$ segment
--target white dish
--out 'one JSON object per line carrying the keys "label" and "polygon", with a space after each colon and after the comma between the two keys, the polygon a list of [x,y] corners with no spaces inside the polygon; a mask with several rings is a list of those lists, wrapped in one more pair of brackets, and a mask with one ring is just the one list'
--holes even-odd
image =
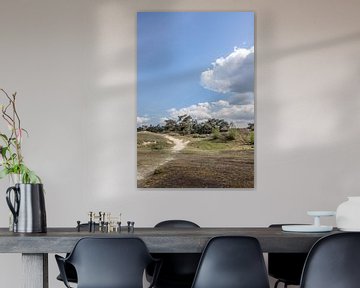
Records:
{"label": "white dish", "polygon": [[316,216],[320,217],[327,216],[335,216],[336,214],[336,212],[334,211],[309,211],[306,213],[310,216],[315,216],[316,218]]}
{"label": "white dish", "polygon": [[282,230],[288,232],[329,232],[333,230],[333,227],[331,226],[319,225],[321,226],[309,225],[282,225]]}

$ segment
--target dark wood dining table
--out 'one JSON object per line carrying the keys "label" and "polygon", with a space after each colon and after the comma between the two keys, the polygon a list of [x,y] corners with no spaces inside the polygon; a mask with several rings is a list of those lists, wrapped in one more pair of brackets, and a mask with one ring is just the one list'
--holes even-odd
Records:
{"label": "dark wood dining table", "polygon": [[48,233],[39,233],[23,234],[10,232],[5,228],[0,228],[0,253],[22,253],[23,288],[48,288],[48,253],[66,253],[71,251],[77,241],[84,237],[139,237],[145,242],[148,248],[151,253],[201,253],[209,239],[216,236],[227,235],[236,235],[251,236],[257,238],[261,246],[264,253],[271,252],[277,252],[282,253],[291,252],[295,253],[308,252],[314,243],[323,236],[339,232],[336,230],[326,233],[305,233],[283,232],[280,227],[269,228],[261,227],[225,227],[221,228],[149,228],[135,228],[134,231],[128,232],[127,228],[123,228],[121,232],[104,233],[99,231],[95,232],[90,232],[86,230],[78,232],[76,228],[48,228]]}

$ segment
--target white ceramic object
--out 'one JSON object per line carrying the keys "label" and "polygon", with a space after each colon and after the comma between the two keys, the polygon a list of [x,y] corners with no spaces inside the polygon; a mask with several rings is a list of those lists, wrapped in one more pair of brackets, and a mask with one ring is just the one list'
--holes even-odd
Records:
{"label": "white ceramic object", "polygon": [[340,230],[345,231],[360,231],[360,196],[355,196],[351,197],[348,197],[348,200],[340,204],[337,209],[336,214],[336,220],[337,226]]}
{"label": "white ceramic object", "polygon": [[[314,226],[321,226],[320,223],[320,217],[331,216],[335,216],[336,214],[336,212],[334,211],[309,211],[306,213],[310,216],[314,217]],[[331,227],[331,231],[332,230],[332,226],[329,226],[327,227]]]}
{"label": "white ceramic object", "polygon": [[327,216],[335,216],[336,214],[336,212],[334,211],[309,211],[306,213],[310,216],[322,217]]}
{"label": "white ceramic object", "polygon": [[322,225],[318,226],[312,225],[283,225],[282,228],[283,231],[290,232],[314,232],[312,233],[321,232],[328,232],[332,231],[333,227],[331,226],[326,226]]}
{"label": "white ceramic object", "polygon": [[308,211],[307,214],[314,217],[314,224],[312,225],[284,225],[282,226],[282,230],[288,232],[329,232],[333,230],[333,226],[329,226],[321,225],[320,222],[320,217],[329,216],[334,216],[337,214],[333,211]]}
{"label": "white ceramic object", "polygon": [[15,174],[11,173],[10,175],[9,173],[9,185],[11,186],[15,186],[15,184],[22,183],[22,175],[20,174]]}

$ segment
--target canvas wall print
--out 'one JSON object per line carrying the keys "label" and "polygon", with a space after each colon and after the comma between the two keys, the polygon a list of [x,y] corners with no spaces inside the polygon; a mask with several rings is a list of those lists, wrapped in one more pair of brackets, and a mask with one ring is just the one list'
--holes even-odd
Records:
{"label": "canvas wall print", "polygon": [[254,126],[254,12],[138,12],[137,17],[137,187],[142,188],[254,188]]}

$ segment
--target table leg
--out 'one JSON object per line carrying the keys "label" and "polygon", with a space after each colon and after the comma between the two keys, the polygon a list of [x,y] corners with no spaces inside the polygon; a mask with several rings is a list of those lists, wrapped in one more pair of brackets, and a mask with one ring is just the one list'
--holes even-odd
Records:
{"label": "table leg", "polygon": [[22,262],[23,284],[23,288],[48,288],[48,254],[38,254],[22,253]]}

